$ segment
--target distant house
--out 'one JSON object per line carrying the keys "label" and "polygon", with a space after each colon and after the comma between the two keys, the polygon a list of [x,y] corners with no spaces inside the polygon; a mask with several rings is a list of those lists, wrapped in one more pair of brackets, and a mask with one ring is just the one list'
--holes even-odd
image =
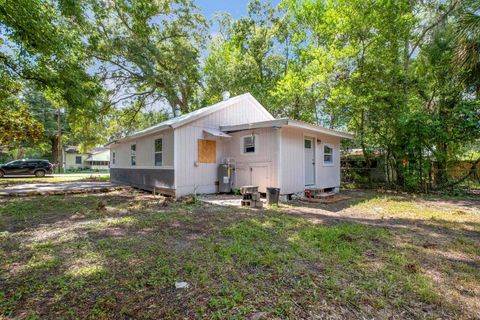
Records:
{"label": "distant house", "polygon": [[[219,184],[231,181],[234,188],[246,185],[258,185],[260,192],[265,192],[267,187],[279,187],[281,194],[291,194],[303,191],[307,188],[313,188],[337,190],[340,185],[340,140],[353,138],[351,134],[337,131],[298,121],[286,119],[275,119],[251,94],[247,93],[166,121],[108,144],[111,151],[110,177],[112,181],[128,184],[144,189],[172,195],[178,197],[193,193],[216,193],[219,189]],[[221,167],[225,163],[231,164],[232,170],[220,177]]]}
{"label": "distant house", "polygon": [[68,171],[77,170],[108,170],[110,161],[110,153],[109,149],[103,147],[97,148],[85,153],[80,152],[77,146],[65,146],[63,150],[63,165],[64,169]]}

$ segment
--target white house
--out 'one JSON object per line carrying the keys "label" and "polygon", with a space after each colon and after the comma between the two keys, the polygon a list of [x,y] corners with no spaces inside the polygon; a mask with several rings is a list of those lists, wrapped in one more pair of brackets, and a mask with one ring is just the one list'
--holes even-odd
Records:
{"label": "white house", "polygon": [[217,173],[219,165],[227,161],[234,164],[233,188],[245,185],[258,185],[260,192],[265,192],[266,187],[279,187],[281,194],[291,194],[304,191],[306,187],[310,188],[335,189],[340,186],[340,139],[352,139],[352,134],[337,131],[298,121],[286,119],[275,119],[251,94],[247,93],[169,120],[110,143],[110,175],[112,181],[129,184],[144,189],[179,197],[190,193],[214,193],[218,191],[219,178]]}
{"label": "white house", "polygon": [[64,146],[62,158],[63,158],[63,165],[65,169],[70,171],[75,170],[83,170],[87,169],[92,170],[109,170],[110,152],[108,148],[99,147],[84,153],[80,152],[78,146]]}

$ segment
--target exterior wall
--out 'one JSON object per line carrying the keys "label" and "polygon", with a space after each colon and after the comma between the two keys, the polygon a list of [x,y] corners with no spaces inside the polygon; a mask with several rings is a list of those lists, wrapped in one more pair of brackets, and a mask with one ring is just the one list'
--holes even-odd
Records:
{"label": "exterior wall", "polygon": [[[321,140],[321,143],[317,143],[318,147],[316,151],[316,187],[321,188],[331,188],[340,187],[340,175],[341,171],[340,166],[340,143],[341,139],[337,137],[334,137],[326,135],[320,135],[316,138]],[[333,154],[333,165],[324,165],[323,160],[324,145],[326,142],[334,147]]]}
{"label": "exterior wall", "polygon": [[154,191],[154,190],[160,193],[165,193],[174,195],[174,169],[150,169],[116,168],[110,168],[110,180],[117,183],[125,183],[145,190]]}
{"label": "exterior wall", "polygon": [[[275,187],[279,186],[278,177],[277,173],[278,169],[277,153],[279,152],[279,142],[277,133],[280,129],[267,128],[262,129],[249,130],[231,133],[232,138],[228,140],[228,142],[225,147],[225,153],[226,157],[235,159],[236,167],[234,182],[234,187],[238,188],[245,185],[259,185],[259,192],[266,192],[266,187]],[[256,135],[256,152],[253,154],[243,154],[242,149],[242,137],[253,134]]]}
{"label": "exterior wall", "polygon": [[[175,195],[175,185],[173,165],[174,163],[174,136],[173,129],[169,129],[154,134],[129,141],[124,143],[112,145],[110,149],[110,179],[115,182],[127,184],[142,189],[151,191],[155,190],[160,193]],[[163,166],[154,166],[154,140],[163,137]],[[131,166],[131,151],[130,146],[136,143],[136,166]],[[113,152],[115,152],[115,165],[113,162]]]}
{"label": "exterior wall", "polygon": [[92,164],[88,166],[93,170],[107,170],[109,169],[109,165],[104,165]]}
{"label": "exterior wall", "polygon": [[[304,191],[305,187],[305,173],[304,140],[305,137],[312,137],[318,140],[314,143],[315,151],[315,185],[310,187],[323,188],[340,187],[340,138],[299,129],[285,127],[281,129],[281,151],[280,186],[282,194],[296,193]],[[333,165],[324,165],[323,160],[323,148],[325,143],[330,143],[333,147]]]}
{"label": "exterior wall", "polygon": [[286,127],[281,129],[281,144],[282,142],[281,161],[280,178],[281,182],[280,189],[281,194],[288,194],[303,191],[305,187],[304,180],[304,156],[303,131]]}
{"label": "exterior wall", "polygon": [[[158,133],[143,137],[119,144],[112,145],[110,149],[110,168],[148,169],[173,169],[174,159],[174,136],[172,128]],[[154,140],[161,137],[163,138],[163,166],[154,166]],[[136,144],[136,166],[131,166],[131,150],[130,148],[132,144]],[[113,162],[113,152],[115,152],[115,165]]]}
{"label": "exterior wall", "polygon": [[[240,124],[247,122],[254,122],[270,120],[272,119],[263,112],[250,100],[244,99],[224,109],[206,116],[188,124],[175,129],[174,135],[175,147],[175,173],[176,195],[180,196],[196,192],[199,193],[213,193],[217,191],[217,171],[218,165],[226,158],[225,149],[230,140],[204,136],[203,128],[219,129],[220,126]],[[217,163],[201,163],[195,164],[198,158],[197,139],[209,139],[217,141]]]}
{"label": "exterior wall", "polygon": [[[68,170],[84,168],[89,167],[89,165],[85,161],[89,156],[88,154],[70,153],[68,153],[64,152],[64,157],[63,161],[64,163],[63,165],[64,169]],[[82,158],[82,163],[80,164],[76,164],[76,160],[75,162],[77,156],[81,156]]]}

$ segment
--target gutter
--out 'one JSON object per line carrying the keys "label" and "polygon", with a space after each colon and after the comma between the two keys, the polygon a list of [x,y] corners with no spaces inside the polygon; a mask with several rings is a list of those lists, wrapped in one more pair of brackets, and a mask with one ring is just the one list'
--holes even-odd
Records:
{"label": "gutter", "polygon": [[104,145],[106,147],[114,144],[126,142],[138,138],[146,136],[169,129],[174,129],[173,125],[169,125],[164,127],[156,128],[152,130],[135,134],[122,138],[114,140],[111,141]]}

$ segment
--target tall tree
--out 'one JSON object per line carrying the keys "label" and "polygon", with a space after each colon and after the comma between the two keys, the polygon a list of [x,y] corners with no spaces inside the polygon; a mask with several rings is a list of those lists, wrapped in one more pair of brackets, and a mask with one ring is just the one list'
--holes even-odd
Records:
{"label": "tall tree", "polygon": [[285,61],[275,44],[281,26],[277,11],[270,4],[257,0],[248,3],[248,15],[235,21],[227,15],[221,15],[219,20],[221,35],[212,41],[209,54],[205,64],[206,99],[208,103],[219,102],[223,91],[228,91],[234,95],[250,92],[269,108],[273,102],[270,91],[285,72]]}
{"label": "tall tree", "polygon": [[89,38],[89,48],[98,64],[98,71],[109,90],[112,105],[136,105],[132,110],[134,115],[147,105],[162,102],[168,103],[174,113],[178,109],[182,112],[187,112],[196,105],[198,88],[200,84],[199,60],[205,37],[206,21],[190,0],[160,1],[142,0],[134,1],[121,0],[112,2],[98,2],[93,5],[93,30]]}
{"label": "tall tree", "polygon": [[[31,84],[40,92],[51,97],[57,109],[61,108],[67,111],[68,118],[63,120],[71,124],[71,129],[75,135],[82,136],[86,144],[94,145],[101,134],[102,106],[101,96],[103,89],[97,77],[88,71],[91,63],[85,43],[85,34],[88,30],[88,24],[86,16],[86,1],[52,0],[22,0],[16,1],[0,0],[0,29],[3,34],[3,42],[0,49],[0,64],[4,71],[0,77],[11,77],[26,84]],[[58,132],[53,138],[57,143],[52,143],[52,157],[56,158],[60,151],[60,136]],[[20,98],[19,91],[15,97]]]}

